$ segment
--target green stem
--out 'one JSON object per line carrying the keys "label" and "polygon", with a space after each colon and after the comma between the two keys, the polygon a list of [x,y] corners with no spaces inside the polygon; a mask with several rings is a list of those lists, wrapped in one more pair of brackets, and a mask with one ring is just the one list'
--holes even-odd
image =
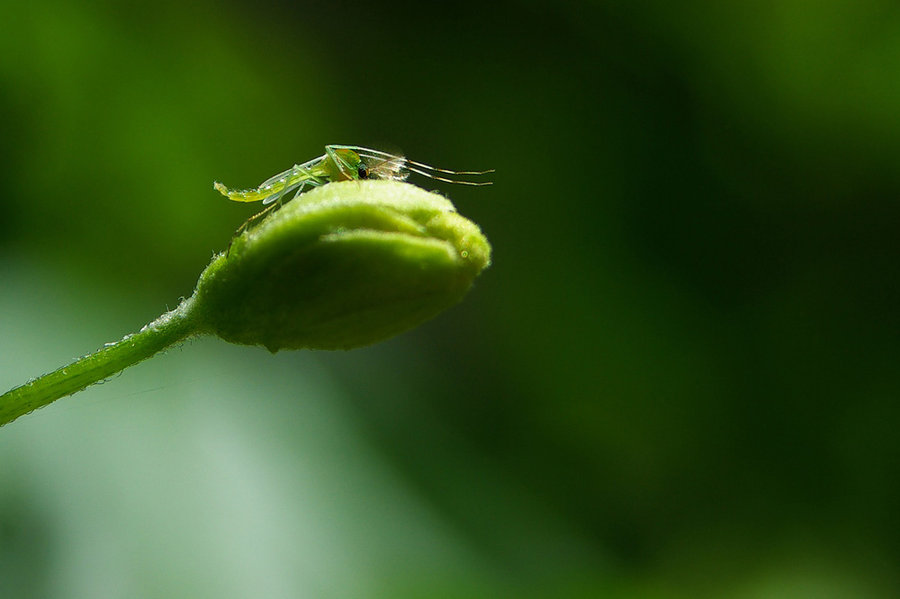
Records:
{"label": "green stem", "polygon": [[126,368],[152,356],[162,350],[196,333],[196,325],[192,314],[193,298],[188,298],[175,309],[161,316],[137,333],[130,335],[91,354],[87,355],[64,367],[33,380],[0,396],[0,426],[10,423],[17,418],[60,398],[77,392]]}

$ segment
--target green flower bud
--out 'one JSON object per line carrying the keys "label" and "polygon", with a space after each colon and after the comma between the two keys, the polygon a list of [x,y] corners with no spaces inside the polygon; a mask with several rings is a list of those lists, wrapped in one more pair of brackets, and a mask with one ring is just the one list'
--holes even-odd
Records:
{"label": "green flower bud", "polygon": [[261,224],[235,240],[229,253],[217,256],[200,277],[194,296],[193,312],[200,332],[212,333],[234,343],[263,345],[273,352],[283,349],[349,349],[374,343],[421,324],[462,299],[476,277],[490,262],[490,246],[476,224],[458,215],[448,199],[409,184],[392,181],[347,181],[317,188],[288,203]]}

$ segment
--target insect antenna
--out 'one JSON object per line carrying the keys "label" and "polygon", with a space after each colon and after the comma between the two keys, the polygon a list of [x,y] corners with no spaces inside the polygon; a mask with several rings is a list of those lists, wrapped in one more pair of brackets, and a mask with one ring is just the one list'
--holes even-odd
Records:
{"label": "insect antenna", "polygon": [[[451,183],[474,186],[481,186],[492,185],[493,181],[476,182],[472,181],[458,180],[451,179],[439,176],[408,165],[405,168],[410,171],[435,180]],[[463,172],[448,171],[455,174],[464,174]],[[493,171],[484,171],[488,173]],[[442,172],[449,172],[447,171],[439,171]]]}
{"label": "insect antenna", "polygon": [[403,181],[408,177],[409,172],[406,166],[406,161],[403,157],[389,154],[382,155],[370,154],[360,150],[357,155],[367,160],[369,177],[377,179],[385,179]]}
{"label": "insect antenna", "polygon": [[410,160],[407,160],[408,163],[425,170],[447,174],[464,175],[482,175],[494,173],[496,169],[491,169],[480,171],[456,171],[434,167],[418,162]]}
{"label": "insect antenna", "polygon": [[476,182],[451,179],[439,176],[433,173],[439,173],[453,175],[485,175],[495,172],[495,169],[491,169],[482,171],[458,171],[433,167],[423,163],[411,160],[402,156],[398,156],[390,153],[363,147],[352,147],[358,154],[364,157],[389,162],[398,161],[402,163],[402,168],[426,177],[445,182],[476,186],[492,185],[492,182]]}

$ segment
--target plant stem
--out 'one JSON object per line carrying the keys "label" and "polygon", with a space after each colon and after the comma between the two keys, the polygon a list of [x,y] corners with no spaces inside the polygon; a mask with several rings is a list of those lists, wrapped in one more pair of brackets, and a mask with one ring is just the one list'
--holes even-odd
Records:
{"label": "plant stem", "polygon": [[164,314],[141,329],[138,333],[132,334],[93,353],[85,356],[66,366],[35,379],[0,396],[0,426],[10,423],[17,418],[58,399],[81,390],[149,357],[197,332],[192,312],[193,298],[186,299],[175,309]]}

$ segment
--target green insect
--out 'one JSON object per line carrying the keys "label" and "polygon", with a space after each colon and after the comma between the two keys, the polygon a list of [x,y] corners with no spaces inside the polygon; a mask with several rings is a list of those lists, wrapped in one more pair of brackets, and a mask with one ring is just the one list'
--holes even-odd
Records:
{"label": "green insect", "polygon": [[337,181],[375,179],[405,181],[411,172],[444,182],[476,186],[491,185],[492,181],[473,181],[449,178],[448,176],[475,175],[484,175],[494,172],[493,169],[482,171],[456,171],[438,168],[410,160],[402,156],[358,146],[327,145],[323,155],[292,167],[269,178],[254,189],[240,190],[230,189],[218,182],[214,182],[214,188],[230,200],[241,202],[261,202],[268,207],[244,223],[236,232],[235,237],[282,204],[287,194],[294,193],[291,199],[296,198],[308,187],[315,187]]}

